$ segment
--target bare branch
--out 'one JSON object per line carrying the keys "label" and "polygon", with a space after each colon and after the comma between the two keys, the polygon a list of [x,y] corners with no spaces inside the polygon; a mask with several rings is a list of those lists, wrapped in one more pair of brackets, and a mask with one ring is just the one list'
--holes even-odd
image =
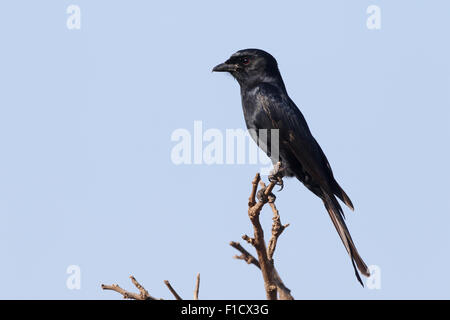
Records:
{"label": "bare branch", "polygon": [[174,289],[171,285],[169,281],[168,280],[164,280],[165,285],[167,286],[170,291],[174,296],[176,300],[182,300],[182,299]]}
{"label": "bare branch", "polygon": [[[284,230],[286,228],[290,225],[289,224],[283,225],[281,223],[279,212],[276,207],[275,203],[276,197],[272,194],[268,194],[268,201],[273,213],[273,219],[272,217],[273,222],[272,227],[272,235],[269,241],[268,246],[267,252],[269,260],[273,260],[273,255],[276,248],[278,238]],[[266,184],[262,181],[260,182],[262,190],[267,189]]]}
{"label": "bare branch", "polygon": [[[254,238],[252,239],[247,236],[242,237],[253,245],[257,253],[260,267],[263,276],[266,295],[268,300],[277,300],[277,287],[274,281],[274,271],[273,264],[268,258],[266,246],[264,239],[264,233],[259,219],[260,213],[264,205],[269,201],[268,197],[276,183],[271,181],[268,187],[259,191],[258,195],[259,201],[252,205],[252,201],[249,201],[248,215],[253,225],[254,234]],[[252,190],[250,198],[252,198],[257,188],[257,182],[260,181],[260,177],[258,173],[252,183]]]}
{"label": "bare branch", "polygon": [[194,300],[198,300],[199,293],[200,281],[200,273],[198,273],[196,279],[196,283],[194,291]]}
{"label": "bare branch", "polygon": [[230,246],[241,252],[241,255],[235,255],[234,258],[238,259],[243,260],[249,264],[253,264],[258,268],[260,269],[260,266],[258,260],[252,255],[244,248],[243,248],[239,242],[232,242],[234,241],[230,242]]}
{"label": "bare branch", "polygon": [[251,207],[255,205],[256,203],[255,199],[257,191],[259,180],[260,182],[260,175],[258,172],[252,182],[252,190],[249,199],[248,206]]}
{"label": "bare branch", "polygon": [[[259,270],[260,268],[259,261],[237,242],[230,242],[230,246],[241,252],[241,255],[235,255],[234,258],[238,259],[243,260],[249,264],[254,264]],[[285,286],[276,269],[274,267],[274,280],[279,290],[279,295],[281,300],[295,300],[291,293],[290,289]]]}
{"label": "bare branch", "polygon": [[269,241],[268,248],[268,256],[270,260],[273,260],[273,255],[276,248],[277,242],[279,237],[284,230],[286,228],[290,225],[289,224],[283,225],[281,223],[280,216],[278,211],[275,205],[275,203],[270,203],[270,205],[274,214],[273,218],[272,231],[272,235]]}
{"label": "bare branch", "polygon": [[[271,181],[267,187],[261,180],[259,172],[252,181],[252,188],[248,203],[248,215],[253,226],[253,238],[243,234],[242,238],[254,247],[257,253],[258,258],[255,257],[237,242],[230,242],[230,245],[241,253],[240,255],[234,255],[236,259],[244,260],[248,264],[252,264],[259,268],[263,276],[266,295],[267,299],[274,300],[278,298],[285,300],[293,300],[290,290],[285,286],[274,266],[273,256],[276,248],[278,239],[288,224],[284,225],[281,224],[280,216],[275,204],[276,197],[271,193],[277,183],[282,185],[282,181],[279,175],[276,180],[270,179]],[[144,300],[162,300],[151,296],[147,290],[132,276],[130,276],[131,281],[139,291],[139,293],[130,292],[122,288],[118,284],[108,285],[101,284],[102,290],[109,290],[117,292],[122,295],[125,299]],[[268,202],[273,212],[273,220],[271,237],[266,248],[264,237],[264,233],[260,221],[260,214],[263,207]],[[183,300],[171,285],[168,280],[163,281],[176,300]],[[194,300],[198,300],[200,283],[200,274],[197,274],[194,292]],[[261,189],[257,190],[260,183]]]}
{"label": "bare branch", "polygon": [[102,284],[101,287],[104,290],[111,290],[117,292],[122,295],[124,299],[145,300],[161,300],[163,299],[158,299],[150,295],[147,290],[138,283],[136,279],[132,276],[130,276],[130,278],[132,282],[138,289],[140,293],[136,293],[130,292],[122,288],[118,285],[117,284],[109,285]]}
{"label": "bare branch", "polygon": [[[164,300],[160,299],[154,297],[150,295],[146,289],[132,276],[129,276],[132,282],[139,291],[139,293],[130,292],[122,288],[118,284],[108,285],[102,284],[101,287],[104,290],[109,290],[117,292],[122,295],[125,299],[144,300]],[[183,300],[174,289],[168,280],[164,280],[165,284],[177,300]],[[194,293],[194,299],[197,300],[199,291],[200,279],[200,274],[197,274],[196,286]]]}
{"label": "bare branch", "polygon": [[[267,299],[277,299],[278,293],[281,300],[293,300],[290,290],[285,286],[274,266],[273,256],[275,251],[278,239],[281,234],[288,225],[281,225],[280,216],[275,204],[276,197],[271,193],[277,183],[273,179],[267,187],[261,180],[258,173],[252,181],[252,188],[248,205],[249,205],[248,214],[253,226],[254,232],[254,237],[252,238],[247,235],[243,235],[242,238],[254,247],[258,256],[258,260],[252,255],[237,242],[230,242],[230,245],[242,254],[234,256],[235,258],[246,261],[249,264],[253,264],[261,270],[263,276]],[[269,203],[273,212],[273,217],[272,232],[267,249],[265,244],[264,235],[260,222],[259,217],[262,209],[266,203]],[[258,192],[258,184],[262,186]],[[257,203],[255,197],[259,198]]]}

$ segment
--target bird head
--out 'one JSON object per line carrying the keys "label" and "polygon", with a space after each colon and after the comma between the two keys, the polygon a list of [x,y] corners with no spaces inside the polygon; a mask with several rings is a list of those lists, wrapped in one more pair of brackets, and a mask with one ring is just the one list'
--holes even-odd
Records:
{"label": "bird head", "polygon": [[266,82],[272,80],[280,80],[281,78],[276,59],[271,54],[259,49],[245,49],[236,52],[226,61],[214,67],[212,71],[215,72],[228,72],[238,81],[240,85],[250,85],[256,82]]}

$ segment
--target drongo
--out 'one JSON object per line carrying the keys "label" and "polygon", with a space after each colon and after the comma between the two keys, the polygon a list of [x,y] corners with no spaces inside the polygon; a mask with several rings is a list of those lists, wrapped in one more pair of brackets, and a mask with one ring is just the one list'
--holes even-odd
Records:
{"label": "drongo", "polygon": [[[311,133],[303,115],[289,96],[279,70],[276,59],[270,54],[260,49],[244,49],[235,53],[225,62],[220,64],[212,69],[216,72],[228,72],[236,79],[240,86],[241,98],[246,125],[250,131],[257,132],[262,129],[271,130],[278,130],[278,141],[267,140],[265,147],[260,146],[272,160],[273,164],[281,163],[280,173],[282,177],[295,177],[299,180],[312,192],[321,199],[350,257],[358,281],[362,284],[358,271],[365,276],[370,276],[368,268],[359,254],[355,246],[344,220],[343,210],[336,197],[353,211],[353,205],[349,197],[340,186],[333,175],[332,169],[321,147]],[[270,152],[272,143],[278,143],[278,153],[277,160]],[[259,139],[252,135],[258,144]]]}

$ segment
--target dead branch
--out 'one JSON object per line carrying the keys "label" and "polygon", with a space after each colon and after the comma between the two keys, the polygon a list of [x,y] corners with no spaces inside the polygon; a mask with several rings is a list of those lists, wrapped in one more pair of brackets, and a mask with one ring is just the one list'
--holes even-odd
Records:
{"label": "dead branch", "polygon": [[122,288],[118,285],[117,284],[109,285],[102,284],[101,287],[104,290],[111,290],[117,292],[122,295],[124,299],[145,300],[161,300],[163,299],[158,299],[150,295],[146,289],[142,286],[137,281],[133,276],[129,276],[132,282],[140,292],[139,294],[137,293],[130,292]]}
{"label": "dead branch", "polygon": [[[273,256],[275,251],[278,239],[281,234],[288,225],[281,225],[280,216],[275,204],[276,197],[271,193],[277,182],[271,181],[267,187],[261,179],[258,172],[252,182],[252,188],[248,204],[248,214],[253,226],[254,232],[254,238],[244,235],[241,237],[254,247],[258,256],[258,260],[252,255],[237,242],[232,242],[229,244],[242,254],[234,257],[243,260],[249,264],[253,264],[261,270],[263,276],[267,299],[272,300],[276,300],[279,294],[279,299],[288,300],[293,300],[290,290],[285,286],[274,266]],[[269,203],[273,212],[272,234],[266,249],[264,234],[259,218],[262,209],[266,203]],[[258,192],[258,184],[262,186]],[[257,203],[255,197],[259,197]]]}
{"label": "dead branch", "polygon": [[[252,182],[252,188],[250,204],[248,211],[248,215],[253,225],[254,237],[251,238],[245,234],[242,238],[254,247],[257,253],[261,271],[264,280],[264,284],[267,300],[277,300],[277,287],[274,281],[274,276],[273,266],[268,259],[266,245],[264,239],[264,233],[259,218],[260,213],[263,207],[268,201],[268,197],[276,183],[272,181],[267,188],[259,193],[259,200],[255,203],[254,195],[260,180],[259,172]],[[256,204],[251,205],[252,203]]]}
{"label": "dead branch", "polygon": [[[132,282],[139,291],[139,293],[130,292],[122,288],[118,284],[108,285],[102,284],[101,287],[104,290],[109,290],[117,292],[122,295],[124,299],[143,300],[164,300],[160,298],[159,299],[154,297],[150,295],[146,289],[132,276],[129,276]],[[174,296],[176,300],[182,300],[182,299],[172,286],[168,280],[164,280],[165,285],[167,286],[169,290]],[[194,300],[198,300],[200,281],[200,273],[197,274],[195,289],[194,292]]]}
{"label": "dead branch", "polygon": [[[277,182],[272,179],[267,187],[262,181],[258,172],[252,182],[252,188],[248,203],[248,215],[253,226],[254,233],[253,238],[243,234],[242,238],[254,247],[257,253],[258,259],[251,254],[238,242],[230,242],[230,245],[241,253],[240,255],[235,255],[235,259],[240,259],[254,265],[261,270],[267,299],[276,300],[278,297],[283,300],[293,300],[290,290],[285,286],[274,266],[274,260],[273,258],[279,237],[289,224],[282,225],[279,212],[276,207],[275,203],[276,197],[271,193]],[[139,293],[130,292],[122,288],[118,284],[108,285],[101,284],[102,290],[109,290],[117,292],[122,295],[125,299],[144,300],[163,300],[151,296],[145,288],[139,284],[133,276],[130,276],[131,281],[139,291]],[[263,207],[268,202],[273,212],[272,232],[267,247],[264,238],[264,233],[260,221],[260,214]],[[168,280],[163,281],[176,300],[183,300],[172,286]],[[197,274],[194,292],[194,300],[198,300],[200,283],[200,274]],[[261,189],[257,190],[260,183]],[[280,182],[281,178],[279,178],[278,183]]]}
{"label": "dead branch", "polygon": [[235,255],[234,258],[243,260],[249,264],[254,264],[259,270],[260,268],[260,266],[258,260],[252,255],[244,248],[243,248],[239,242],[232,242],[234,241],[230,242],[230,246],[241,252],[241,255]]}
{"label": "dead branch", "polygon": [[[268,244],[267,252],[269,260],[273,260],[273,255],[275,251],[278,239],[281,234],[284,230],[286,228],[290,225],[289,224],[283,225],[281,223],[279,212],[276,207],[275,202],[276,198],[272,195],[273,196],[269,196],[269,204],[273,212],[273,216],[272,221],[273,219],[272,230],[272,234]],[[260,184],[261,184],[262,188],[266,188],[266,185],[261,180]]]}
{"label": "dead branch", "polygon": [[200,279],[200,273],[198,273],[196,279],[196,283],[194,291],[194,300],[198,300],[199,293]]}
{"label": "dead branch", "polygon": [[182,300],[182,299],[174,289],[171,285],[169,281],[168,280],[164,280],[165,285],[167,286],[169,290],[174,296],[176,300]]}
{"label": "dead branch", "polygon": [[[239,255],[235,255],[234,258],[245,261],[249,264],[254,264],[259,270],[260,268],[259,261],[244,248],[242,246],[239,242],[235,242],[231,241],[229,245],[242,253]],[[294,300],[294,299],[290,292],[292,292],[284,284],[279,275],[275,267],[274,270],[275,274],[274,276],[274,280],[278,288],[278,292],[279,294],[280,300]]]}

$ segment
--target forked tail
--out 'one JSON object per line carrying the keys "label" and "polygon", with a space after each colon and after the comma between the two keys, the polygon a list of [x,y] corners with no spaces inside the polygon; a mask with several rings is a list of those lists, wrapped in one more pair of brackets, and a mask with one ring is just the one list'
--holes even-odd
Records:
{"label": "forked tail", "polygon": [[354,244],[348,229],[343,218],[343,214],[342,209],[335,197],[332,194],[331,196],[325,191],[323,191],[323,197],[322,199],[326,208],[335,227],[343,243],[351,258],[353,267],[357,278],[359,282],[363,285],[362,281],[358,272],[368,277],[370,274],[368,268],[359,254]]}

